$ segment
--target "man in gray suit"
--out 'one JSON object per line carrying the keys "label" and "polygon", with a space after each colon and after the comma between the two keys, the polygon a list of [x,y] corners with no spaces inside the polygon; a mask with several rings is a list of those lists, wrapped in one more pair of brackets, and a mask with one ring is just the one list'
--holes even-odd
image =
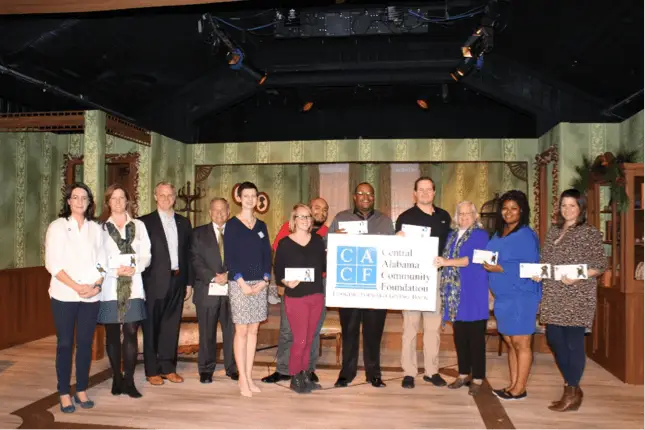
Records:
{"label": "man in gray suit", "polygon": [[196,307],[199,330],[199,340],[198,367],[201,383],[211,383],[216,364],[216,350],[217,328],[218,320],[221,325],[223,337],[223,348],[224,362],[227,376],[234,380],[238,380],[239,376],[233,354],[233,341],[234,329],[228,295],[216,295],[217,285],[227,285],[228,281],[227,271],[223,261],[224,252],[223,243],[226,222],[230,215],[229,203],[223,198],[213,198],[210,203],[209,211],[212,222],[194,229],[192,236],[190,251],[190,256],[195,276],[193,302]]}

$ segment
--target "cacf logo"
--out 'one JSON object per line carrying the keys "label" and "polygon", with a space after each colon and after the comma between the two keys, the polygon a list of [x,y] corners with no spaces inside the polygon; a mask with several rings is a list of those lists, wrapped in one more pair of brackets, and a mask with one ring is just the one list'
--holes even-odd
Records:
{"label": "cacf logo", "polygon": [[373,247],[352,247],[342,246],[337,248],[337,288],[376,289],[377,263],[377,250]]}

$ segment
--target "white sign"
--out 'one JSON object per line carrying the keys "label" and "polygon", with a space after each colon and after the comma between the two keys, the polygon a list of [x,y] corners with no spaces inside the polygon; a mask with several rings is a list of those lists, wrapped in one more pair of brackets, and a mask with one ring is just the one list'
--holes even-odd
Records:
{"label": "white sign", "polygon": [[433,264],[438,248],[438,237],[427,238],[373,235],[357,236],[329,233],[328,238],[326,299],[326,306],[331,307],[433,311],[437,310],[438,301],[437,286],[437,269]]}
{"label": "white sign", "polygon": [[108,268],[113,269],[117,269],[121,266],[132,267],[136,266],[136,254],[113,254],[108,256]]}
{"label": "white sign", "polygon": [[474,249],[472,263],[479,264],[484,264],[484,263],[492,265],[496,265],[498,260],[498,252],[491,252],[493,251]]}
{"label": "white sign", "polygon": [[227,296],[228,294],[228,284],[209,283],[209,288],[208,295],[211,296]]}

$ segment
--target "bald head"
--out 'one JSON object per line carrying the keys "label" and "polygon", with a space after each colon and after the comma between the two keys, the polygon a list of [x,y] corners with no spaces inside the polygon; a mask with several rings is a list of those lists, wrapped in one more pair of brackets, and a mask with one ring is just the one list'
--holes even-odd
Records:
{"label": "bald head", "polygon": [[310,200],[309,206],[311,209],[315,224],[319,226],[324,224],[327,220],[328,216],[329,206],[327,202],[322,198],[318,197]]}

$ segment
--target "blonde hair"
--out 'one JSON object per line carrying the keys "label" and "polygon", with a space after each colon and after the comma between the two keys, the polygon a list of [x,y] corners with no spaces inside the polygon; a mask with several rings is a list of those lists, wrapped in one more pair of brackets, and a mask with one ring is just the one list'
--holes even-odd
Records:
{"label": "blonde hair", "polygon": [[453,228],[459,228],[458,215],[459,217],[459,210],[462,205],[468,205],[471,209],[471,210],[475,217],[474,225],[479,228],[483,228],[482,224],[480,220],[480,216],[478,212],[476,207],[473,202],[466,200],[458,203],[456,206],[455,212],[452,219],[451,226]]}
{"label": "blonde hair", "polygon": [[[308,216],[312,216],[311,208],[307,205],[301,203],[297,203],[299,204],[294,205],[289,220],[289,230],[291,233],[295,232],[296,222],[296,218],[297,210],[303,208],[301,209],[305,209],[308,213]],[[308,232],[311,232],[313,226],[313,222],[311,222],[309,226]]]}
{"label": "blonde hair", "polygon": [[177,193],[176,192],[175,186],[171,183],[166,181],[162,181],[158,183],[157,183],[154,189],[154,195],[156,196],[158,188],[161,186],[167,186],[171,188],[173,192],[173,194],[175,197]]}

